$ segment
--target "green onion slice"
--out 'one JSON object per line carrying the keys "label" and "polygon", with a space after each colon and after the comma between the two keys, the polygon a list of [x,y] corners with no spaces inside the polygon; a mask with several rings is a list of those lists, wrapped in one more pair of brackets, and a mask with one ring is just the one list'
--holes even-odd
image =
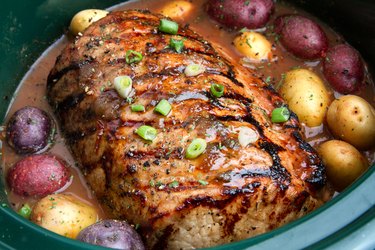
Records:
{"label": "green onion slice", "polygon": [[197,64],[189,64],[185,69],[184,71],[185,75],[189,77],[192,76],[196,76],[205,72],[205,67],[203,65]]}
{"label": "green onion slice", "polygon": [[211,85],[211,89],[210,87],[211,93],[214,97],[220,98],[219,97],[223,96],[224,92],[224,86],[221,84],[214,83],[212,84]]}
{"label": "green onion slice", "polygon": [[167,100],[163,99],[156,105],[156,106],[154,110],[154,111],[159,113],[165,116],[167,116],[171,110],[172,108],[170,104]]}
{"label": "green onion slice", "polygon": [[29,219],[30,216],[32,211],[31,207],[26,203],[27,204],[25,204],[19,209],[18,214],[19,214],[23,217],[27,219]]}
{"label": "green onion slice", "polygon": [[160,32],[161,31],[165,33],[174,35],[177,34],[178,30],[178,24],[176,22],[166,19],[162,19],[161,18],[160,23],[158,28]]}
{"label": "green onion slice", "polygon": [[125,98],[129,97],[130,94],[132,89],[132,80],[129,76],[123,75],[125,76],[119,76],[114,79],[114,86],[119,95],[123,98]]}
{"label": "green onion slice", "polygon": [[171,37],[169,45],[170,47],[170,48],[174,49],[177,53],[181,53],[184,47],[184,41],[182,40],[180,40],[172,38]]}
{"label": "green onion slice", "polygon": [[244,127],[240,127],[239,131],[238,140],[242,147],[246,147],[248,144],[256,142],[259,138],[259,137],[258,133],[254,130],[248,127],[242,126]]}
{"label": "green onion slice", "polygon": [[188,147],[186,151],[186,158],[190,159],[194,159],[196,158],[203,153],[207,146],[207,144],[205,140],[200,138],[195,138]]}
{"label": "green onion slice", "polygon": [[132,50],[127,50],[125,57],[126,63],[129,64],[140,62],[143,58],[142,54],[139,52]]}
{"label": "green onion slice", "polygon": [[145,111],[145,107],[143,105],[139,104],[133,104],[135,105],[131,105],[131,111],[136,112],[143,112]]}
{"label": "green onion slice", "polygon": [[145,125],[141,125],[136,131],[137,134],[144,139],[149,141],[153,141],[156,138],[157,134],[157,130],[154,128],[150,126]]}
{"label": "green onion slice", "polygon": [[286,107],[279,107],[274,109],[271,114],[271,121],[275,123],[280,123],[288,121],[288,120],[290,116],[290,112],[288,108]]}

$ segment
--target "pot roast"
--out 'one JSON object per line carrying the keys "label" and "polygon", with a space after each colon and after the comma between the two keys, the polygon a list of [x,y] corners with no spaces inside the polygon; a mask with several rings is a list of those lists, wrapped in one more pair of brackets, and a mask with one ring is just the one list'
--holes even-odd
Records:
{"label": "pot roast", "polygon": [[[130,10],[112,13],[92,25],[63,50],[48,78],[48,98],[58,118],[66,139],[89,184],[99,200],[108,210],[114,218],[122,219],[139,226],[139,231],[149,249],[187,249],[213,246],[243,239],[269,231],[304,215],[323,204],[330,194],[325,184],[324,166],[312,147],[304,141],[298,119],[293,113],[288,121],[283,123],[273,123],[270,117],[273,109],[286,105],[271,85],[266,83],[256,74],[214,49],[212,45],[186,26],[179,28],[177,35],[170,35],[157,30],[162,16],[143,11]],[[133,90],[127,98],[121,97],[113,87],[114,77],[128,75],[133,81]],[[208,148],[196,159],[186,159],[186,149],[194,138],[204,138]],[[134,132],[142,125],[152,126],[158,131],[154,141],[146,141]],[[239,131],[245,126],[257,134],[256,139],[247,145],[238,142]],[[155,105],[162,99],[168,100],[173,108],[166,117],[154,111]],[[183,70],[193,63],[204,67],[204,72],[195,76],[187,76]],[[220,97],[213,96],[209,88],[214,82],[224,86],[224,94]],[[130,63],[125,59],[129,50],[141,53],[143,58],[138,62]],[[181,54],[170,45],[170,38],[183,40],[184,47]],[[132,112],[130,106],[135,103],[144,105],[146,112]]]}

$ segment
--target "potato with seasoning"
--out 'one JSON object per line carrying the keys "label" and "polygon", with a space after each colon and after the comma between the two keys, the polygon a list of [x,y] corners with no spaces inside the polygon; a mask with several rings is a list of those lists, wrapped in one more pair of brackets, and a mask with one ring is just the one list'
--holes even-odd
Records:
{"label": "potato with seasoning", "polygon": [[241,54],[245,56],[253,62],[268,61],[272,56],[272,44],[261,34],[257,32],[251,31],[245,31],[234,39],[234,44],[236,48]]}
{"label": "potato with seasoning", "polygon": [[286,73],[284,80],[279,92],[286,101],[292,111],[297,114],[299,120],[307,125],[307,126],[312,127],[321,125],[324,119],[330,101],[330,97],[321,79],[316,74],[309,70],[305,69],[294,69]]}
{"label": "potato with seasoning", "polygon": [[326,167],[327,176],[337,191],[341,191],[344,189],[357,179],[360,175],[366,171],[369,165],[367,161],[356,148],[349,144],[343,141],[337,140],[331,140],[321,144],[318,148],[318,152],[322,159]]}
{"label": "potato with seasoning", "polygon": [[85,29],[93,23],[106,16],[109,12],[107,11],[96,9],[87,9],[79,12],[72,18],[69,29],[70,29],[70,31],[73,35],[77,35],[78,33],[82,33]]}
{"label": "potato with seasoning", "polygon": [[375,109],[365,100],[359,96],[351,95],[346,95],[332,102],[327,113],[327,122],[330,130],[335,137],[345,141],[360,149],[367,149],[375,145]]}
{"label": "potato with seasoning", "polygon": [[110,248],[122,249],[131,250],[144,250],[145,248],[140,236],[138,234],[128,223],[124,221],[112,220],[107,219],[96,223],[82,230],[77,237],[78,240],[91,244],[102,246]]}
{"label": "potato with seasoning", "polygon": [[193,8],[193,4],[191,2],[183,0],[177,0],[175,1],[167,2],[162,8],[159,12],[164,15],[173,19],[182,19],[182,20],[191,13]]}
{"label": "potato with seasoning", "polygon": [[230,29],[239,29],[245,27],[251,29],[255,29],[259,28],[264,27],[270,18],[274,8],[274,4],[272,0],[208,0],[206,6],[206,11],[211,18],[224,25]]}
{"label": "potato with seasoning", "polygon": [[68,169],[65,164],[64,161],[53,155],[32,155],[18,161],[9,171],[7,175],[7,181],[10,188],[13,192],[24,197],[33,196],[42,197],[55,192],[67,185],[71,176]]}
{"label": "potato with seasoning", "polygon": [[298,15],[284,15],[277,18],[274,23],[274,29],[275,33],[279,35],[279,40],[283,47],[291,53],[297,57],[309,60],[313,60],[318,59],[324,56],[328,48],[328,40],[324,32],[320,26],[315,22],[309,18]]}
{"label": "potato with seasoning", "polygon": [[30,220],[42,227],[61,235],[75,239],[79,232],[83,229],[90,225],[94,224],[98,219],[97,211],[89,205],[83,202],[74,196],[69,194],[53,194],[45,197],[37,202],[33,209]]}

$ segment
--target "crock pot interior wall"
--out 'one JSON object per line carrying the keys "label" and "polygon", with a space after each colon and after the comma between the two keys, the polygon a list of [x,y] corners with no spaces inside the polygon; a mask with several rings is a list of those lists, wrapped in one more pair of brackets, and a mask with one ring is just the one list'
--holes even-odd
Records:
{"label": "crock pot interior wall", "polygon": [[[215,249],[241,249],[249,247],[263,249],[269,249],[279,247],[286,249],[299,249],[303,247],[307,247],[316,249],[330,247],[351,249],[355,247],[370,249],[375,249],[375,198],[372,192],[375,188],[375,172],[373,167],[357,182],[343,193],[321,208],[309,215],[286,226],[255,238],[228,245],[220,246]],[[82,9],[93,8],[105,8],[121,2],[117,0],[35,0],[31,1],[21,0],[4,0],[0,9],[0,76],[0,121],[3,123],[6,110],[16,89],[24,74],[43,51],[65,32],[74,13]],[[301,7],[310,11],[325,21],[344,36],[349,42],[359,50],[372,69],[375,64],[375,2],[371,0],[343,0],[339,1],[313,0],[298,0],[292,1]],[[0,207],[0,249],[101,249],[97,247],[70,240],[47,231],[26,221],[16,214],[8,206]],[[0,204],[6,204],[6,195],[4,191],[3,179],[0,179]]]}

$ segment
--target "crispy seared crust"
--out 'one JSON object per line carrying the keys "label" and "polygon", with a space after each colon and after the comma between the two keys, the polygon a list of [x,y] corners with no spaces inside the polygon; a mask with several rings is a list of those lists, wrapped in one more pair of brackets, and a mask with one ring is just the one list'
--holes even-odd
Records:
{"label": "crispy seared crust", "polygon": [[[140,231],[148,247],[156,249],[165,248],[172,249],[206,247],[247,238],[274,229],[311,211],[322,204],[330,194],[325,187],[324,167],[315,152],[301,137],[299,122],[294,114],[287,123],[273,124],[270,120],[270,114],[273,109],[285,104],[280,96],[252,72],[219,55],[211,45],[187,27],[180,27],[178,37],[186,39],[183,53],[178,53],[168,47],[171,36],[157,31],[160,16],[141,11],[126,11],[112,13],[89,27],[84,34],[62,52],[48,78],[48,97],[59,118],[66,137],[92,188],[101,202],[107,206],[114,216],[140,225]],[[135,91],[134,102],[146,106],[146,113],[131,113],[129,103],[117,95],[112,86],[113,79],[119,75],[128,75],[132,78]],[[208,145],[205,153],[193,161],[185,159],[185,151],[191,140],[197,137],[206,138]],[[257,131],[261,138],[255,143],[242,148],[238,142],[238,129],[242,126],[247,126]],[[158,129],[158,137],[151,143],[146,142],[133,132],[142,124],[150,125]],[[172,104],[172,112],[166,117],[154,113],[153,108],[160,99],[168,99]],[[206,72],[196,77],[186,77],[183,72],[185,67],[193,62],[206,66]],[[128,65],[125,61],[125,52],[130,49],[141,52],[144,58],[140,63]],[[225,85],[224,97],[212,98],[209,88],[213,82]]]}

